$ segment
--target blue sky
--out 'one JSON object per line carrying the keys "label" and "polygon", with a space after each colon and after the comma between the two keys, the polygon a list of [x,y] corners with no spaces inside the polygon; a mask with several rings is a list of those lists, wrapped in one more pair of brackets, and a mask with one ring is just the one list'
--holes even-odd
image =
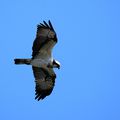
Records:
{"label": "blue sky", "polygon": [[[74,120],[120,120],[120,1],[118,0],[70,0],[49,0],[5,0],[0,2],[0,29],[1,37],[0,35],[1,42],[0,46],[1,60],[0,64],[1,68],[0,93],[0,120],[31,120],[35,119],[54,120],[67,120],[65,119]],[[12,60],[17,57],[26,58],[26,57],[30,58],[32,50],[31,51],[32,44],[36,34],[36,25],[44,20],[47,21],[50,19],[57,33],[59,41],[55,47],[53,53],[54,57],[61,62],[61,70],[55,70],[57,76],[56,85],[51,95],[42,101],[38,101],[34,100],[35,95],[34,88],[35,86],[33,74],[30,66],[15,66]]]}

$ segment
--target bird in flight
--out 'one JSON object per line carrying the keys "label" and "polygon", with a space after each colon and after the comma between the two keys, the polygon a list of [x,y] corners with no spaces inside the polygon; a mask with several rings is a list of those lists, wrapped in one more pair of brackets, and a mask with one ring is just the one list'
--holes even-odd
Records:
{"label": "bird in flight", "polygon": [[55,84],[56,75],[53,69],[54,68],[60,68],[60,63],[56,60],[53,58],[52,53],[53,48],[57,42],[58,41],[56,33],[50,21],[49,19],[48,23],[44,21],[41,23],[37,25],[37,30],[36,37],[33,43],[32,50],[32,58],[24,59],[18,59],[20,58],[14,59],[14,63],[18,65],[24,64],[28,65],[32,65],[33,74],[35,78],[35,84],[36,82],[35,91],[35,99],[39,100],[38,101],[43,99],[47,96],[51,94],[52,91]]}

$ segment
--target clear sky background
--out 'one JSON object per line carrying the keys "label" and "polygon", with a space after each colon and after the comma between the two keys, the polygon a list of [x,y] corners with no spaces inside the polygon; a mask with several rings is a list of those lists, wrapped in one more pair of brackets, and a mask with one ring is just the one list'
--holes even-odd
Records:
{"label": "clear sky background", "polygon": [[[0,111],[0,120],[63,120],[120,120],[120,1],[118,0],[0,0],[0,53],[1,58],[0,63]],[[55,70],[57,75],[56,85],[51,95],[39,102],[34,99],[35,95],[34,89],[35,87],[34,79],[31,66],[15,66],[13,60],[15,58],[30,58],[32,50],[31,51],[32,44],[36,34],[36,25],[44,20],[47,21],[50,19],[57,33],[58,39],[58,43],[55,47],[53,53],[54,57],[61,62],[61,70]]]}

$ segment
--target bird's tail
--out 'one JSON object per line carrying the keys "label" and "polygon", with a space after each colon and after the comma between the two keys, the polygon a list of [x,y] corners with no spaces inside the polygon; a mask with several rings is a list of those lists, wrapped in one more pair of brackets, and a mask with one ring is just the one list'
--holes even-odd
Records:
{"label": "bird's tail", "polygon": [[29,65],[31,61],[31,59],[14,59],[14,63],[19,65],[20,64],[25,64]]}

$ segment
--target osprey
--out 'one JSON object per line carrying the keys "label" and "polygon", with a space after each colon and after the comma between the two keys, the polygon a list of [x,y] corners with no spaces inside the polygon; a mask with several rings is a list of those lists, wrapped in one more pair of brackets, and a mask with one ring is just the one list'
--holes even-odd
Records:
{"label": "osprey", "polygon": [[33,43],[32,52],[32,58],[30,59],[14,59],[15,64],[19,65],[21,64],[32,65],[33,75],[34,73],[35,81],[36,85],[35,90],[36,93],[34,94],[36,95],[35,98],[36,99],[39,101],[40,99],[44,99],[46,96],[50,95],[52,91],[55,84],[56,75],[53,69],[54,68],[60,68],[60,63],[53,58],[52,55],[52,50],[54,46],[57,42],[57,36],[55,31],[50,21],[50,19],[47,24],[45,21],[44,21],[37,26],[37,32],[36,37]]}

